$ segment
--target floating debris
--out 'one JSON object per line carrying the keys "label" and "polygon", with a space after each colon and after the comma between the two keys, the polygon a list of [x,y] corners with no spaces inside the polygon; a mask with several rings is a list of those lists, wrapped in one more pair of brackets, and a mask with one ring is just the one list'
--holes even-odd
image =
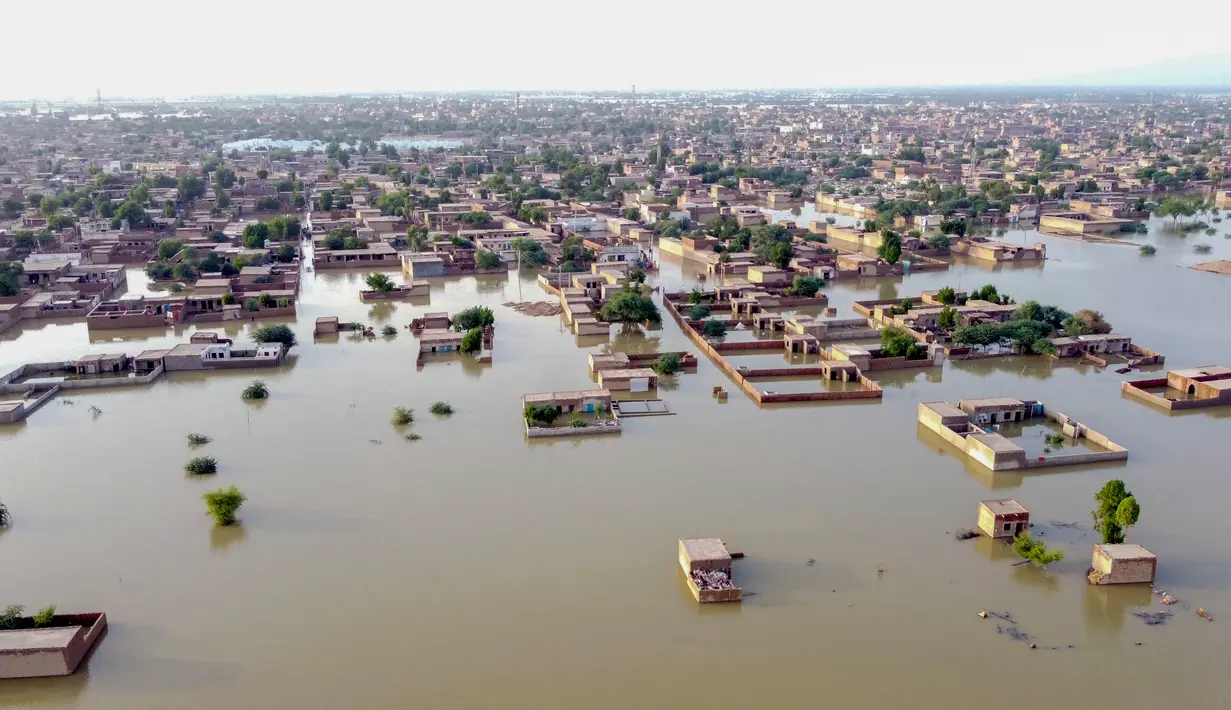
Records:
{"label": "floating debris", "polygon": [[368,441],[373,444],[378,445],[382,444],[382,440],[370,439]]}
{"label": "floating debris", "polygon": [[1154,626],[1163,625],[1173,615],[1170,611],[1152,612],[1141,610],[1133,613],[1140,618],[1149,626]]}
{"label": "floating debris", "polygon": [[1056,527],[1077,530],[1083,530],[1082,526],[1077,522],[1067,523],[1059,521],[1050,521],[1050,524]]}
{"label": "floating debris", "polygon": [[806,562],[806,566],[810,567],[814,565],[816,561],[814,558],[809,558]]}
{"label": "floating debris", "polygon": [[1160,600],[1161,603],[1169,606],[1177,602],[1178,600],[1168,594],[1164,594]]}
{"label": "floating debris", "polygon": [[1212,622],[1214,620],[1212,616],[1207,613],[1200,607],[1196,612],[1198,616],[1200,616],[1205,619]]}
{"label": "floating debris", "polygon": [[988,614],[994,617],[999,618],[1008,622],[1016,625],[1018,623],[1012,616],[1010,612],[996,612],[988,612]]}
{"label": "floating debris", "polygon": [[1031,637],[1027,634],[1018,630],[1016,626],[1006,627],[996,624],[997,633],[1003,633],[1008,635],[1018,641],[1029,642]]}
{"label": "floating debris", "polygon": [[97,407],[92,405],[89,409],[92,415],[96,417],[102,414],[104,411]]}
{"label": "floating debris", "polygon": [[978,612],[978,616],[985,619],[988,617],[988,613],[984,610],[980,610],[982,611]]}
{"label": "floating debris", "polygon": [[955,539],[961,541],[978,537],[980,533],[976,530],[966,528],[962,528],[957,530],[954,534]]}
{"label": "floating debris", "polygon": [[61,405],[72,406],[76,403],[73,400],[69,399],[61,399],[60,402]]}
{"label": "floating debris", "polygon": [[524,315],[535,317],[555,316],[563,313],[563,306],[557,303],[542,301],[528,301],[524,302],[506,302],[502,304]]}

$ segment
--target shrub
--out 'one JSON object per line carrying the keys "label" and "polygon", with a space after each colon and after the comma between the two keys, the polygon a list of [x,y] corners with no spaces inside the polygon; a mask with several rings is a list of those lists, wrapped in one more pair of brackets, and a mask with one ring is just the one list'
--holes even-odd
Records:
{"label": "shrub", "polygon": [[717,338],[725,336],[727,328],[724,322],[718,320],[710,319],[704,321],[701,326],[701,333],[707,337]]}
{"label": "shrub", "polygon": [[483,331],[479,328],[475,328],[468,331],[460,343],[460,350],[464,353],[472,353],[477,352],[482,349],[483,335]]}
{"label": "shrub", "polygon": [[259,400],[268,398],[269,394],[269,390],[263,381],[258,380],[254,380],[242,391],[242,398],[246,400]]}
{"label": "shrub", "polygon": [[0,500],[0,526],[7,526],[11,521],[11,516],[6,505]]}
{"label": "shrub", "polygon": [[504,261],[499,254],[490,251],[482,250],[476,253],[475,258],[477,268],[482,269],[496,269],[504,266]]}
{"label": "shrub", "polygon": [[235,514],[245,501],[246,497],[234,484],[227,488],[205,493],[203,497],[207,505],[207,514],[214,518],[216,525],[225,526],[233,525],[236,521]]}
{"label": "shrub", "polygon": [[924,355],[924,349],[914,338],[911,334],[904,329],[896,326],[887,326],[881,330],[882,345],[881,354],[885,357],[904,357],[910,360],[922,359]]}
{"label": "shrub", "polygon": [[676,353],[665,353],[658,358],[653,365],[653,369],[661,375],[671,375],[677,373],[682,367],[681,357]]}
{"label": "shrub", "polygon": [[1061,550],[1049,551],[1043,542],[1033,539],[1028,531],[1023,531],[1016,536],[1013,543],[1014,550],[1024,559],[1039,565],[1044,566],[1063,559],[1065,553]]}
{"label": "shrub", "polygon": [[393,291],[396,285],[388,275],[381,273],[371,273],[364,277],[365,282],[370,290],[380,293],[385,293]]}
{"label": "shrub", "polygon": [[658,306],[648,297],[633,291],[620,291],[613,296],[602,307],[599,312],[600,318],[608,322],[633,323],[647,322],[655,324],[662,322]]}
{"label": "shrub", "polygon": [[184,470],[189,473],[199,475],[212,474],[216,473],[217,467],[216,459],[212,457],[195,457],[185,464]]}
{"label": "shrub", "polygon": [[1199,254],[1209,254],[1213,249],[1211,245],[1205,244],[1198,244],[1194,246],[1194,251]]}
{"label": "shrub", "polygon": [[256,312],[260,310],[260,305],[257,299],[250,298],[246,298],[243,303],[244,311],[251,312]]}
{"label": "shrub", "polygon": [[814,297],[824,284],[824,280],[818,277],[798,275],[794,279],[792,287],[794,294],[803,297]]}
{"label": "shrub", "polygon": [[222,295],[221,300],[224,305],[232,305],[236,302],[236,298],[233,292],[227,292]]}
{"label": "shrub", "polygon": [[250,336],[253,341],[260,344],[261,343],[278,342],[283,344],[288,350],[297,344],[297,339],[294,332],[288,325],[282,324],[275,325],[267,325],[256,328],[250,332]]}
{"label": "shrub", "polygon": [[258,299],[259,306],[265,308],[273,308],[276,304],[275,299],[268,293],[261,293]]}
{"label": "shrub", "polygon": [[395,426],[405,426],[413,423],[414,419],[413,409],[404,407],[395,407],[392,422]]}
{"label": "shrub", "polygon": [[450,415],[455,412],[449,403],[444,401],[436,401],[430,408],[431,413],[435,415]]}
{"label": "shrub", "polygon": [[1157,251],[1156,247],[1152,245],[1147,244],[1141,246],[1139,250],[1141,254],[1147,256],[1151,256],[1155,255]]}
{"label": "shrub", "polygon": [[193,447],[207,444],[212,441],[211,437],[194,432],[187,435],[188,444]]}
{"label": "shrub", "polygon": [[6,630],[15,629],[24,614],[24,607],[20,605],[7,605],[0,615],[0,630]]}
{"label": "shrub", "polygon": [[422,438],[419,434],[412,432],[405,434],[404,439],[408,441],[418,441]]}
{"label": "shrub", "polygon": [[711,315],[711,310],[709,307],[702,305],[694,305],[689,309],[688,314],[689,319],[695,321],[699,321],[703,320]]}
{"label": "shrub", "polygon": [[453,315],[452,320],[452,326],[455,331],[467,331],[494,324],[494,314],[490,308],[482,306],[473,306]]}
{"label": "shrub", "polygon": [[574,414],[569,420],[569,426],[573,428],[583,428],[586,426],[586,422],[578,415]]}
{"label": "shrub", "polygon": [[54,620],[56,609],[56,605],[52,604],[40,609],[37,613],[33,615],[32,619],[36,627],[42,627],[49,626]]}
{"label": "shrub", "polygon": [[397,328],[391,325],[387,325],[382,328],[382,335],[389,337],[395,337],[398,333]]}
{"label": "shrub", "polygon": [[532,425],[545,426],[552,424],[559,415],[558,411],[554,406],[546,405],[537,406],[532,404],[526,404],[523,411],[524,416],[527,422]]}

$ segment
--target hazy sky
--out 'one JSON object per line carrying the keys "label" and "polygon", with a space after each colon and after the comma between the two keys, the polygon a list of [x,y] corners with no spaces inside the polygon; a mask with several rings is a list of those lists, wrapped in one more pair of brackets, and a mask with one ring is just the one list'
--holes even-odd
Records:
{"label": "hazy sky", "polygon": [[[5,54],[14,68],[0,82],[0,98],[93,97],[96,88],[106,96],[178,96],[227,93],[320,93],[492,89],[561,89],[750,88],[1011,83],[1045,79],[1187,57],[1208,49],[1217,32],[1201,40],[1149,13],[1163,9],[1101,0],[1015,5],[978,0],[863,2],[848,3],[801,0],[751,3],[726,0],[625,0],[603,3],[569,0],[476,1],[376,0],[337,3],[225,0],[191,3],[145,0],[65,0],[55,3],[5,2]],[[1192,32],[1231,21],[1226,0],[1170,0],[1164,12]]]}

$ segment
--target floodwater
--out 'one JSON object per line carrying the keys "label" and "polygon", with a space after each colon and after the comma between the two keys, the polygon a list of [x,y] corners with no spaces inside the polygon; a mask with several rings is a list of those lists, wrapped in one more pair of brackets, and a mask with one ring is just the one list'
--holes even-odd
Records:
{"label": "floodwater", "polygon": [[[703,703],[772,708],[1065,708],[1089,699],[1116,708],[1225,708],[1231,705],[1231,676],[1219,670],[1231,651],[1231,552],[1225,544],[1228,408],[1170,415],[1120,394],[1119,375],[1087,366],[1020,358],[944,364],[943,368],[874,374],[886,393],[882,402],[757,407],[706,359],[659,390],[675,416],[629,419],[619,437],[527,442],[518,401],[523,393],[588,387],[589,351],[683,349],[690,344],[671,320],[650,333],[613,331],[613,338],[575,338],[554,318],[525,318],[500,303],[549,299],[528,275],[434,280],[429,303],[360,304],[361,272],[307,274],[294,327],[301,341],[291,365],[261,374],[273,394],[265,403],[247,404],[238,395],[254,373],[179,374],[142,389],[60,396],[16,427],[0,427],[0,493],[15,521],[0,537],[0,603],[108,613],[111,627],[81,671],[68,678],[0,682],[0,707],[108,710],[248,708],[658,708]],[[1231,278],[1182,267],[1231,253],[1223,221],[1217,238],[1143,235],[1159,254],[1011,231],[1010,241],[1046,241],[1051,259],[1041,266],[997,270],[965,262],[949,272],[834,284],[826,290],[843,318],[855,298],[901,298],[947,284],[969,289],[990,282],[1017,298],[1101,310],[1115,327],[1180,367],[1231,362],[1231,329],[1225,328]],[[1043,400],[1131,449],[1126,464],[994,475],[963,460],[915,422],[918,401],[1003,396]],[[1141,520],[1127,535],[1159,555],[1158,585],[1183,601],[1168,624],[1150,628],[1132,614],[1139,607],[1163,609],[1147,589],[1088,587],[1091,496],[1111,477],[1123,478],[1141,502]],[[482,367],[443,357],[417,371],[413,336],[311,343],[317,316],[400,326],[426,311],[455,311],[478,302],[495,308],[495,364]],[[129,352],[184,341],[189,333],[122,332],[92,339],[82,324],[52,321],[0,335],[0,369],[94,352]],[[955,529],[974,526],[978,500],[1013,496],[1030,510],[1038,532],[1069,555],[1046,571],[1013,565],[1013,551],[989,540],[954,541]],[[735,579],[750,594],[742,604],[699,608],[685,587],[675,554],[681,536],[720,536],[748,556],[735,564]],[[201,493],[232,483],[249,495],[234,529],[216,529],[205,516]],[[197,452],[218,457],[219,473],[200,480],[183,474],[189,431],[214,437]],[[407,442],[389,421],[394,406],[415,407],[418,442]],[[981,609],[1010,612],[1038,649],[996,630],[1008,623],[976,616]],[[669,288],[691,287],[694,269],[667,258],[659,280]],[[436,400],[450,400],[457,413],[437,419],[427,409]],[[731,391],[725,404],[710,397],[715,384]],[[1214,254],[1194,256],[1196,241],[1211,243]],[[1195,616],[1199,606],[1219,619],[1213,624]],[[242,342],[247,324],[226,329]]]}

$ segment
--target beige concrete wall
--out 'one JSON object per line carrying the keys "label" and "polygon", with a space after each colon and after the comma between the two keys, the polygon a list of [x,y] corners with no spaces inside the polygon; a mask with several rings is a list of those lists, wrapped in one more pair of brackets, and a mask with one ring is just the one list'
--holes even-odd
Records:
{"label": "beige concrete wall", "polygon": [[1113,560],[1096,547],[1093,555],[1092,566],[1097,574],[1097,584],[1152,584],[1155,578],[1157,558],[1143,559],[1127,559]]}

